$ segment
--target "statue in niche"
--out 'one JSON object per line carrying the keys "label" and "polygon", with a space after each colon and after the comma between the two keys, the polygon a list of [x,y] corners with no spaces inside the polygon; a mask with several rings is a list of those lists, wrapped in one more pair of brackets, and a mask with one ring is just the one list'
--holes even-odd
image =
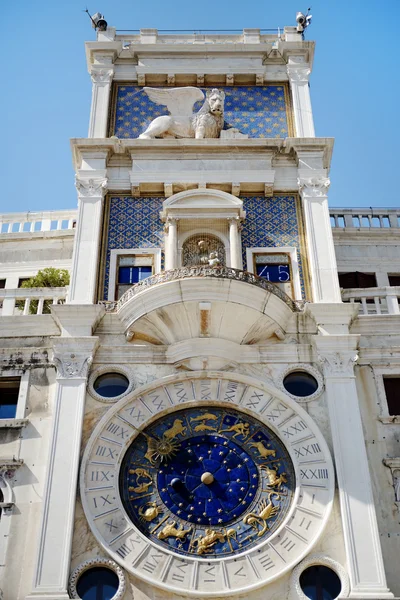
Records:
{"label": "statue in niche", "polygon": [[205,265],[207,265],[209,257],[208,254],[209,243],[205,240],[200,240],[198,243],[198,264]]}
{"label": "statue in niche", "polygon": [[209,266],[214,267],[216,267],[220,265],[220,261],[218,257],[218,253],[216,252],[211,252],[209,256],[208,262]]}
{"label": "statue in niche", "polygon": [[[154,119],[143,133],[139,135],[139,139],[170,138],[194,138],[198,139],[211,138],[219,138],[224,124],[224,105],[225,93],[217,89],[208,90],[206,95],[198,88],[189,86],[180,88],[164,89],[146,87],[142,88],[152,102],[168,107],[170,115],[160,116]],[[205,99],[204,103],[197,113],[193,113],[193,107],[195,103]]]}

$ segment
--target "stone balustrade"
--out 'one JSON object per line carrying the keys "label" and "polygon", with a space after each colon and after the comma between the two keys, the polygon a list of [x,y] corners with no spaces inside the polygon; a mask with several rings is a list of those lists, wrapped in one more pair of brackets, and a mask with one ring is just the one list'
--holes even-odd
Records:
{"label": "stone balustrade", "polygon": [[360,316],[369,315],[400,314],[398,298],[400,298],[400,286],[389,286],[385,287],[359,288],[342,289],[342,300],[345,302],[360,302]]}
{"label": "stone balustrade", "polygon": [[369,228],[380,229],[400,229],[400,209],[376,208],[377,209],[365,208],[330,208],[330,212],[331,224],[333,229],[365,229]]}
{"label": "stone balustrade", "polygon": [[[54,288],[29,288],[7,289],[0,289],[0,296],[1,316],[20,316],[32,314],[42,315],[45,301],[48,301],[52,304],[61,304],[65,302],[68,289],[67,287],[56,287]],[[31,304],[33,308],[31,312]]]}
{"label": "stone balustrade", "polygon": [[59,211],[50,211],[19,213],[10,213],[0,214],[0,234],[43,232],[55,230],[72,230],[76,227],[77,210],[61,210]]}

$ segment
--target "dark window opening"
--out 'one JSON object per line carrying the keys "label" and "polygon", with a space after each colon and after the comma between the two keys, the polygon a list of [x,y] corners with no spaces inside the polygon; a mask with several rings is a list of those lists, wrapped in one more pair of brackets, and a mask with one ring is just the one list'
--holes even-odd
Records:
{"label": "dark window opening", "polygon": [[400,377],[384,377],[383,379],[384,385],[388,408],[389,415],[394,416],[400,415]]}
{"label": "dark window opening", "polygon": [[310,374],[304,371],[293,371],[286,376],[283,381],[284,388],[291,394],[295,396],[304,397],[309,396],[316,392],[318,388],[318,383],[316,379]]}
{"label": "dark window opening", "polygon": [[129,380],[124,375],[117,373],[106,373],[106,374],[99,376],[96,380],[93,387],[97,394],[101,395],[99,396],[110,398],[118,396],[122,394],[128,389],[129,385]]}
{"label": "dark window opening", "polygon": [[118,284],[128,284],[132,285],[139,282],[148,277],[152,274],[152,266],[122,266],[124,267],[119,267]]}
{"label": "dark window opening", "polygon": [[374,273],[364,273],[355,271],[357,272],[343,273],[339,273],[339,283],[340,287],[345,289],[352,288],[362,288],[377,287],[376,277]]}
{"label": "dark window opening", "polygon": [[5,288],[6,280],[7,279],[0,279],[0,289],[4,289]]}
{"label": "dark window opening", "polygon": [[0,378],[0,419],[12,419],[16,417],[16,413],[19,393],[20,381],[20,377],[10,377],[8,378]]}
{"label": "dark window opening", "polygon": [[96,567],[87,570],[81,575],[77,583],[77,593],[82,600],[111,600],[115,595],[119,587],[119,579],[116,573],[104,567]]}
{"label": "dark window opening", "polygon": [[341,582],[337,574],[328,567],[320,565],[313,565],[303,571],[300,577],[300,586],[304,594],[311,600],[334,600],[340,595],[341,589]]}
{"label": "dark window opening", "polygon": [[19,278],[18,283],[18,288],[21,288],[23,283],[28,280],[32,278],[28,277],[24,277],[26,278]]}
{"label": "dark window opening", "polygon": [[400,286],[400,274],[394,274],[390,275],[389,273],[388,277],[390,286]]}

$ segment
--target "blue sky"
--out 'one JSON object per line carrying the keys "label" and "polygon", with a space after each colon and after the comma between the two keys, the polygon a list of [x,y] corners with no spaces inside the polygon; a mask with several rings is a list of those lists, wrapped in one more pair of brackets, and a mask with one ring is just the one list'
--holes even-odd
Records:
{"label": "blue sky", "polygon": [[[84,0],[22,2],[8,2],[2,6],[3,90],[0,99],[3,139],[1,212],[48,210],[76,207],[77,202],[71,158],[69,138],[87,136],[91,94],[91,82],[85,66],[84,41],[96,39],[88,18],[82,11],[86,8]],[[317,136],[336,137],[331,173],[330,206],[400,206],[400,200],[394,177],[397,167],[397,137],[400,132],[398,113],[400,81],[396,41],[400,24],[400,0],[382,0],[378,3],[367,0],[315,0],[312,5],[313,22],[307,32],[307,39],[315,40],[317,45],[311,84],[312,101]],[[150,0],[141,3],[124,0],[90,0],[89,10],[103,12],[108,23],[118,29],[138,29],[148,27],[164,29],[240,29],[247,27],[272,28],[295,24],[295,11],[307,9],[307,0],[267,0],[250,3],[233,0],[203,0],[195,5],[187,0]]]}

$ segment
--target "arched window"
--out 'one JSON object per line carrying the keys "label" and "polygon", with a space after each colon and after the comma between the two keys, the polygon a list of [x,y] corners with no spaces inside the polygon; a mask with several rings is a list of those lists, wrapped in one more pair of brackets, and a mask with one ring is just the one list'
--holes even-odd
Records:
{"label": "arched window", "polygon": [[218,259],[220,265],[226,265],[226,257],[224,244],[218,237],[209,233],[198,233],[192,236],[191,236],[183,243],[182,250],[182,266],[189,266],[210,265],[209,260]]}

